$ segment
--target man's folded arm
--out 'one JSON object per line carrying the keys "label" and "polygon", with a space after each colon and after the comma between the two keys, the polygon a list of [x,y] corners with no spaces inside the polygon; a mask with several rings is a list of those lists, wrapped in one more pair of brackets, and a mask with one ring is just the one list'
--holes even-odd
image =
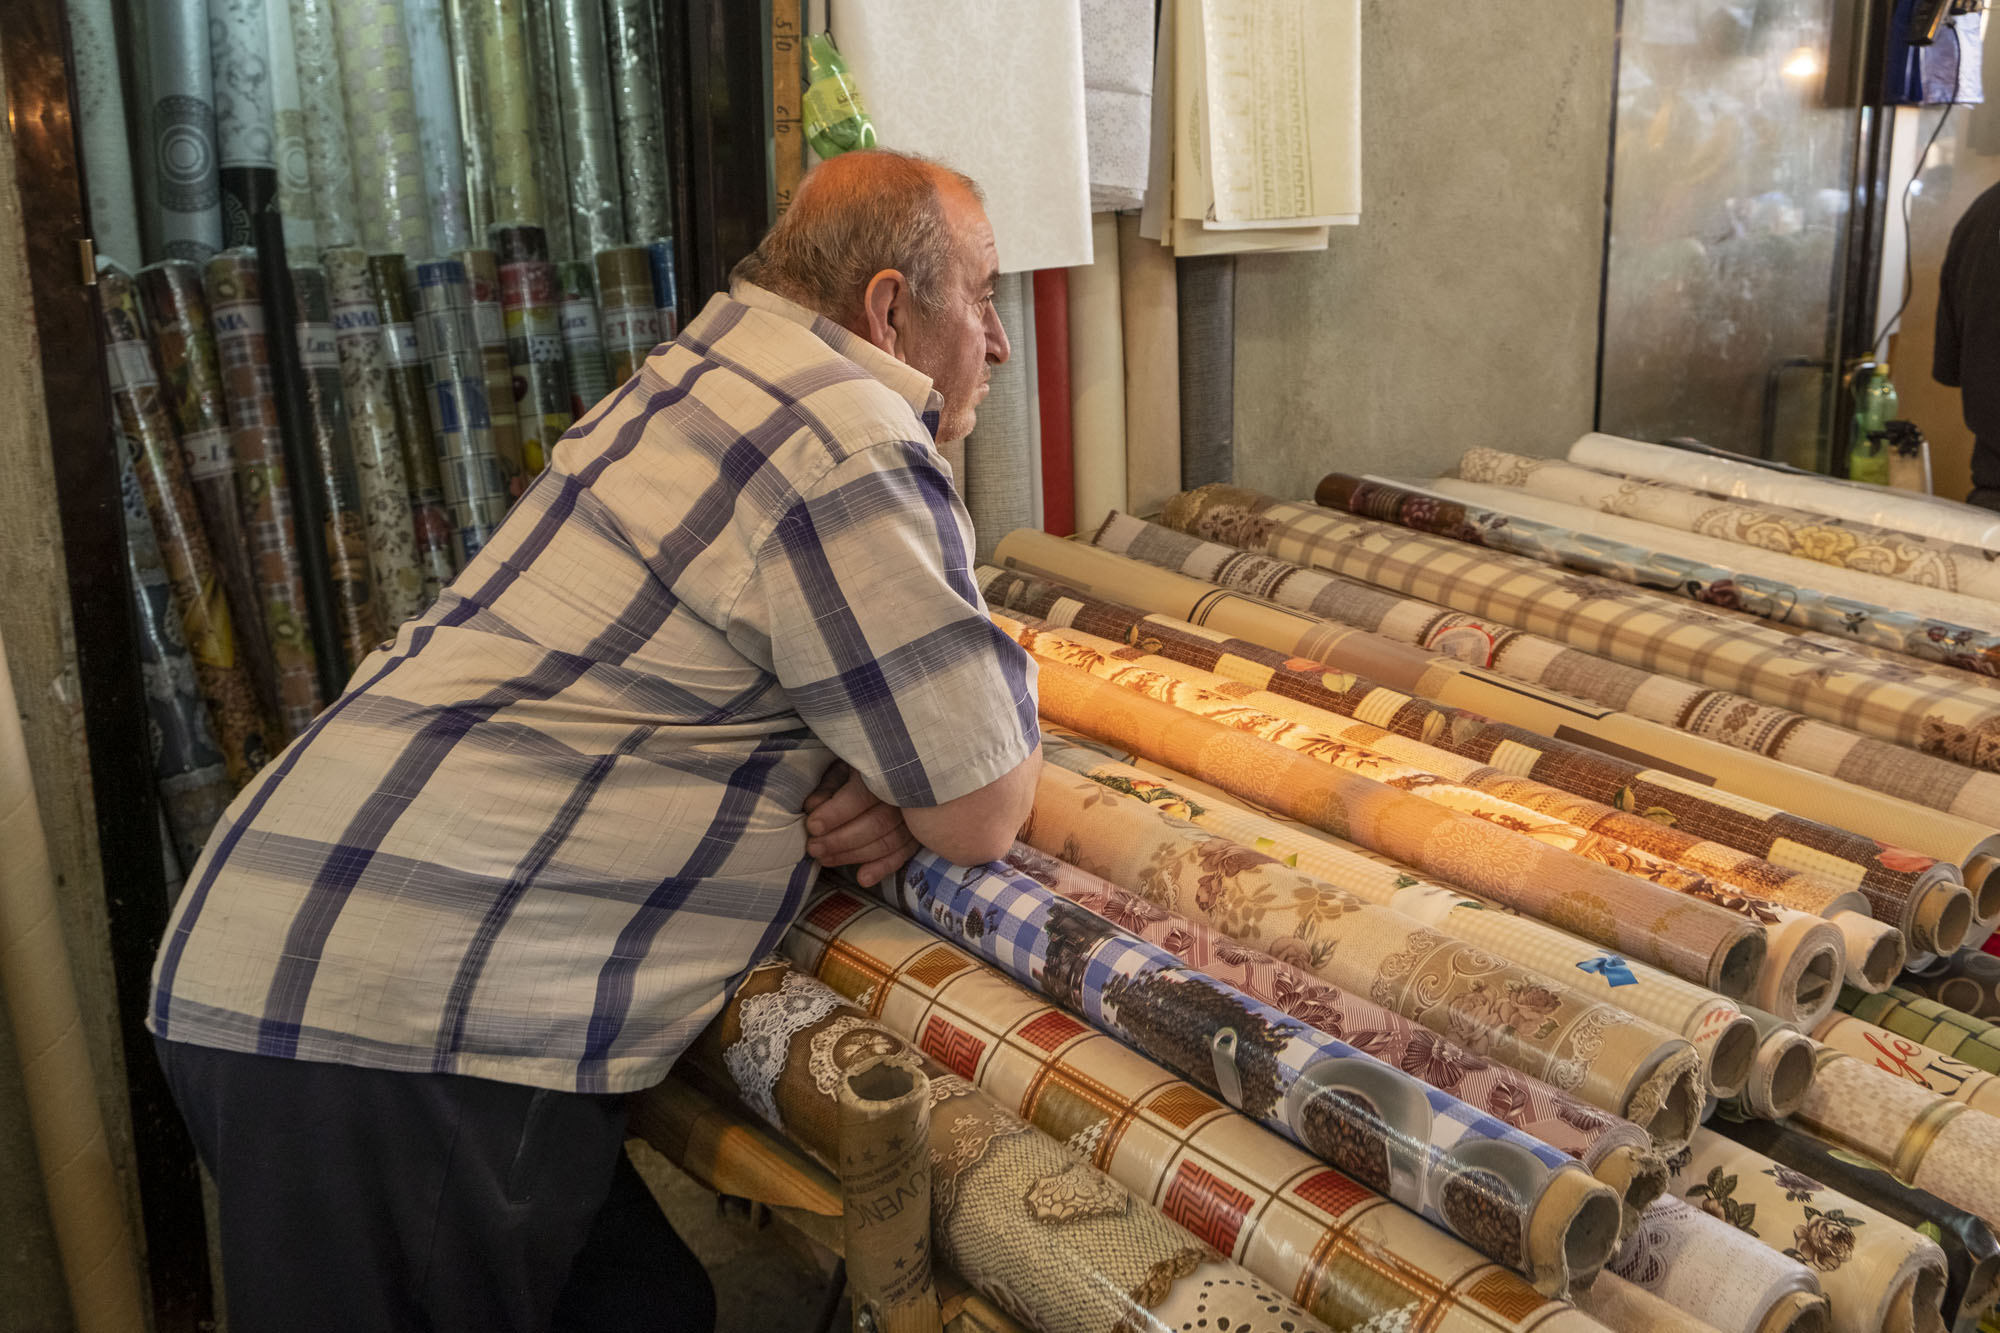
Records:
{"label": "man's folded arm", "polygon": [[1031,810],[1042,761],[1042,750],[1039,741],[1025,760],[987,785],[936,806],[903,808],[905,826],[920,844],[956,864],[977,865],[1000,859],[1012,845]]}

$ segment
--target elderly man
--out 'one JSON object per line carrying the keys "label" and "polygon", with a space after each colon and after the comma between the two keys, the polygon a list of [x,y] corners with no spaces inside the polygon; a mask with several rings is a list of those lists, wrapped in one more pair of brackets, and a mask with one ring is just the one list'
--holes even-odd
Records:
{"label": "elderly man", "polygon": [[922,844],[960,863],[999,857],[1027,815],[1040,758],[1031,660],[990,622],[968,570],[969,523],[934,444],[963,437],[1008,342],[992,305],[996,247],[973,182],[924,160],[876,151],[839,157],[811,173],[787,215],[687,330],[574,429],[491,542],[429,611],[363,664],[346,693],[239,795],[192,873],[158,957],[151,1023],[173,1091],[218,1186],[229,1308],[238,1330],[706,1327],[713,1295],[624,1156],[624,1094],[654,1085],[796,915],[819,865],[853,866],[864,884],[894,872]]}
{"label": "elderly man", "polygon": [[1967,502],[2000,511],[2000,185],[1994,185],[1977,197],[1954,227],[1940,272],[1932,376],[1943,385],[1962,388],[1962,418],[1975,437],[1971,463],[1973,486]]}

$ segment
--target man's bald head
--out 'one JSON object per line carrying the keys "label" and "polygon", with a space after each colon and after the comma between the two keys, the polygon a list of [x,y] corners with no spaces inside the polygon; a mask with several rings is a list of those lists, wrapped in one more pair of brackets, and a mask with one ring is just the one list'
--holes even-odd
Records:
{"label": "man's bald head", "polygon": [[795,301],[851,328],[860,323],[864,297],[871,280],[883,270],[898,270],[907,281],[910,298],[928,316],[942,313],[960,248],[945,201],[955,190],[983,203],[983,194],[970,177],[921,156],[878,149],[845,153],[820,164],[805,176],[788,209],[754,251],[737,265],[732,275]]}

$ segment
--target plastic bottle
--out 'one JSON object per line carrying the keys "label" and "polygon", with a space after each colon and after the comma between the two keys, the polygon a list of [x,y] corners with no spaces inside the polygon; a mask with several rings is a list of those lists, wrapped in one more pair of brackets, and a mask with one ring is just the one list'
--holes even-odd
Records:
{"label": "plastic bottle", "polygon": [[1889,450],[1887,429],[1890,421],[1895,418],[1899,407],[1898,397],[1885,362],[1874,367],[1868,380],[1857,393],[1853,435],[1849,450],[1848,475],[1851,480],[1887,485],[1889,480]]}
{"label": "plastic bottle", "polygon": [[823,160],[843,152],[874,147],[878,139],[843,58],[828,35],[816,32],[809,37],[807,47],[807,88],[803,97],[804,128],[809,147]]}

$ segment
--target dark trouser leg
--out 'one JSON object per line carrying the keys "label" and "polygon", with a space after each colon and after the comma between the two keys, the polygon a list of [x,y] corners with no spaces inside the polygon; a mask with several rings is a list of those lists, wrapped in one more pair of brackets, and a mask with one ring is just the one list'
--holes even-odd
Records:
{"label": "dark trouser leg", "polygon": [[2000,488],[1990,487],[1975,487],[1965,498],[1966,503],[1990,510],[2000,511]]}
{"label": "dark trouser leg", "polygon": [[710,1333],[714,1326],[716,1307],[712,1285],[702,1265],[672,1228],[629,1158],[620,1154],[608,1194],[558,1300],[552,1328],[560,1333],[639,1333],[656,1330],[678,1333]]}

